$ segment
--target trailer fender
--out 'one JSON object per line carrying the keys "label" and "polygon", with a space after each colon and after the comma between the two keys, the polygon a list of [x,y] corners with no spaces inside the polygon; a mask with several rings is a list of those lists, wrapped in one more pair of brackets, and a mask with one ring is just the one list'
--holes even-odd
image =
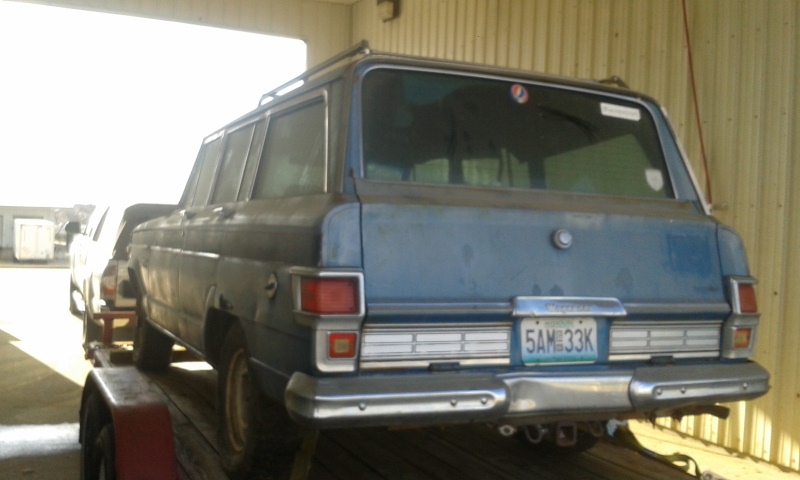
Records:
{"label": "trailer fender", "polygon": [[116,479],[121,480],[174,480],[178,479],[173,432],[167,404],[145,377],[133,367],[94,368],[87,377],[82,395],[80,435],[83,451],[94,448],[95,440],[104,425],[85,425],[92,419],[102,419],[100,423],[113,423]]}

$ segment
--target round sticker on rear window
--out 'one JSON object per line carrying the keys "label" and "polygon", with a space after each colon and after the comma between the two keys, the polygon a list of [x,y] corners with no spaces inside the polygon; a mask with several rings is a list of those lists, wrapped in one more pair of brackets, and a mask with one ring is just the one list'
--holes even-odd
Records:
{"label": "round sticker on rear window", "polygon": [[513,100],[519,104],[523,104],[527,103],[529,99],[529,95],[527,89],[523,86],[519,84],[515,84],[511,86],[510,93]]}

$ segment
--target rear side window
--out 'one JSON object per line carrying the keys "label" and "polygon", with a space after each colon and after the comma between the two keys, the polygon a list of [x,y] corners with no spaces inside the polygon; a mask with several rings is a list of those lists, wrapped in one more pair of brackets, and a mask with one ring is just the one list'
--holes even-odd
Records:
{"label": "rear side window", "polygon": [[621,99],[560,88],[501,80],[392,69],[376,69],[366,74],[362,86],[362,126],[365,175],[368,179],[499,188],[537,189],[651,198],[674,198],[655,125],[648,111],[639,104]]}
{"label": "rear side window", "polygon": [[253,136],[255,124],[250,124],[236,130],[229,135],[226,144],[224,153],[220,161],[220,167],[216,186],[213,193],[212,204],[231,202],[236,201],[239,188],[241,183],[245,165]]}
{"label": "rear side window", "polygon": [[320,100],[275,115],[269,121],[261,160],[253,188],[252,198],[256,199],[320,193],[325,191],[326,166],[325,161],[326,150],[325,113],[324,101]]}
{"label": "rear side window", "polygon": [[221,147],[221,138],[219,137],[203,145],[198,161],[198,168],[194,182],[186,197],[188,207],[204,206],[208,202]]}

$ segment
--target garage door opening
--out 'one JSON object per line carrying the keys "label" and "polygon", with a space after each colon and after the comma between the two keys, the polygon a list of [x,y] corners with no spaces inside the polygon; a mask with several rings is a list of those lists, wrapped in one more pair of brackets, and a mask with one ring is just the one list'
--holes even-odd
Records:
{"label": "garage door opening", "polygon": [[75,204],[153,202],[176,203],[203,137],[220,126],[256,107],[261,95],[302,72],[306,66],[306,45],[300,40],[172,22],[4,1],[0,1],[0,60],[4,73],[0,89],[0,149],[5,169],[0,178],[0,205],[69,206]]}

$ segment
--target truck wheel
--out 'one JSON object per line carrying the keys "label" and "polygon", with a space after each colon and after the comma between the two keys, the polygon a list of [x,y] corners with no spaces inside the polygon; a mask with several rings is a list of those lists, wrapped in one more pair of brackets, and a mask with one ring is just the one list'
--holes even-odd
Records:
{"label": "truck wheel", "polygon": [[169,365],[171,361],[172,351],[174,344],[173,340],[154,327],[147,321],[142,308],[140,306],[137,310],[137,319],[134,337],[133,358],[136,367],[144,371],[157,371],[166,369]]}
{"label": "truck wheel", "polygon": [[227,334],[221,350],[218,395],[219,441],[222,464],[231,479],[259,478],[286,479],[290,477],[295,453],[299,449],[301,441],[299,428],[291,420],[283,407],[272,402],[259,391],[250,369],[243,331],[239,325],[234,325]]}

